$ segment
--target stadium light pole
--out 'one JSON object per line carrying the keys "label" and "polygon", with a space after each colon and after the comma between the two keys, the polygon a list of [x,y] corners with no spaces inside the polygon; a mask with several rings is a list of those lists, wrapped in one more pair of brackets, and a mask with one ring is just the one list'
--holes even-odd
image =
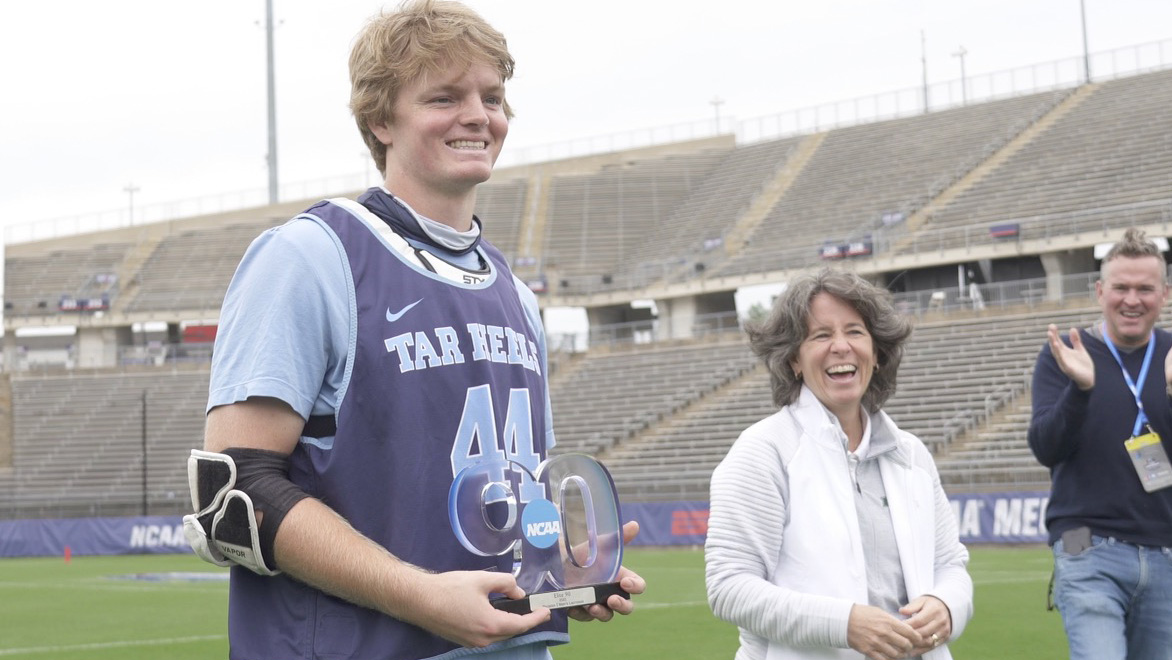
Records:
{"label": "stadium light pole", "polygon": [[963,46],[960,46],[958,50],[952,54],[954,57],[958,57],[960,62],[961,76],[962,105],[967,105],[967,78],[965,68],[965,57],[968,52]]}
{"label": "stadium light pole", "polygon": [[715,134],[720,135],[720,113],[719,108],[725,101],[718,96],[714,96],[710,101],[714,108],[715,116]]}
{"label": "stadium light pole", "polygon": [[1085,82],[1089,84],[1091,81],[1091,73],[1087,27],[1085,4],[1085,0],[1080,0],[1081,19],[1084,54],[1084,70]]}
{"label": "stadium light pole", "polygon": [[921,51],[922,73],[923,103],[925,113],[929,112],[929,93],[926,50],[926,38],[925,31],[921,28]]}
{"label": "stadium light pole", "polygon": [[128,225],[133,226],[134,222],[134,215],[133,217],[134,207],[133,199],[136,192],[140,191],[140,188],[132,183],[130,183],[122,190],[128,194]]}
{"label": "stadium light pole", "polygon": [[274,54],[274,33],[272,0],[266,0],[266,38],[267,60],[267,110],[268,132],[268,148],[267,159],[269,179],[269,204],[276,204],[278,200],[278,171],[276,125]]}

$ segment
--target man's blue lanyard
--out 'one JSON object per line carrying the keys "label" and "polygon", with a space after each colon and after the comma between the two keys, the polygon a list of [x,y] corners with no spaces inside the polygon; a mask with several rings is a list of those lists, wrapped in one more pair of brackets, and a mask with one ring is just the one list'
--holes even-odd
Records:
{"label": "man's blue lanyard", "polygon": [[1148,420],[1144,411],[1141,396],[1141,387],[1145,381],[1153,357],[1155,341],[1155,334],[1153,330],[1149,340],[1145,355],[1138,378],[1139,387],[1133,380],[1124,365],[1116,348],[1108,335],[1105,321],[1102,326],[1102,335],[1104,340],[1115,360],[1119,365],[1126,383],[1134,396],[1139,410],[1133,430],[1132,437],[1138,436],[1141,429]]}

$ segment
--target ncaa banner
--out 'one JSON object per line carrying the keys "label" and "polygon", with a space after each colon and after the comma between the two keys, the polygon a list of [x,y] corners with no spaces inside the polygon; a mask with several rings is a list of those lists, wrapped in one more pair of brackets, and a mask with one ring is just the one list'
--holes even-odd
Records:
{"label": "ncaa banner", "polygon": [[1049,492],[1004,492],[1002,493],[960,494],[950,496],[949,500],[956,518],[961,542],[968,544],[1007,544],[1048,543],[1048,532],[1044,523],[1049,497]]}
{"label": "ncaa banner", "polygon": [[15,557],[181,553],[192,552],[183,534],[182,518],[178,516],[149,516],[122,518],[90,518],[0,521],[0,557]]}
{"label": "ncaa banner", "polygon": [[[150,516],[146,517],[63,519],[0,521],[0,557],[37,556],[185,553],[192,552],[184,537],[181,516]],[[962,542],[968,544],[1046,544],[1045,516],[1049,492],[1023,492],[957,494],[949,497]],[[702,546],[706,537],[709,511],[707,501],[680,501],[664,503],[627,503],[622,505],[623,522],[636,519],[640,525],[640,532],[631,546]]]}
{"label": "ncaa banner", "polygon": [[631,546],[643,546],[702,545],[705,541],[708,523],[709,506],[707,501],[684,501],[665,503],[626,503],[622,505],[623,522],[634,520],[639,521],[640,531]]}
{"label": "ncaa banner", "polygon": [[[960,540],[967,544],[1045,544],[1047,540],[1045,516],[1049,492],[1009,492],[951,495],[949,500],[957,522]],[[702,545],[706,538],[708,515],[708,503],[702,500],[665,503],[628,503],[621,506],[624,520],[637,520],[640,524],[640,533],[631,545],[642,546]]]}

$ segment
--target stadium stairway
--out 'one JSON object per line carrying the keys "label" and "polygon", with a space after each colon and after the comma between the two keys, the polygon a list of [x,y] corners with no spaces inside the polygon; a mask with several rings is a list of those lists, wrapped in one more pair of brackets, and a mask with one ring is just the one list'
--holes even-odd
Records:
{"label": "stadium stairway", "polygon": [[544,239],[546,231],[545,224],[547,220],[549,209],[548,191],[551,185],[552,177],[547,171],[540,171],[529,177],[524,204],[524,209],[518,232],[516,256],[532,258],[533,264],[519,263],[514,258],[514,272],[520,276],[535,275],[541,272],[537,255],[543,255],[545,250]]}
{"label": "stadium stairway", "polygon": [[141,282],[141,273],[144,266],[163,240],[163,235],[149,235],[140,239],[134,246],[127,250],[126,254],[122,261],[117,267],[115,272],[122,287],[120,295],[111,302],[111,311],[115,313],[123,313],[138,294]]}
{"label": "stadium stairway", "polygon": [[1172,118],[1166,110],[1172,101],[1172,71],[1162,71],[1099,83],[1062,117],[981,178],[936,212],[920,233],[925,234],[917,249],[923,251],[934,241],[939,249],[960,248],[966,235],[997,223],[1019,223],[1018,242],[1059,239],[1078,234],[1107,236],[1109,231],[1129,226],[1160,225],[1155,235],[1166,234],[1172,208]]}
{"label": "stadium stairway", "polygon": [[876,254],[883,254],[889,233],[898,231],[902,220],[936,196],[958,177],[968,172],[1061,101],[1069,90],[1029,95],[909,117],[832,130],[793,183],[747,240],[742,242],[734,256],[719,264],[710,264],[707,273],[716,277],[808,267],[821,262],[827,245],[837,249],[854,242],[871,241]]}
{"label": "stadium stairway", "polygon": [[803,139],[762,190],[752,201],[748,208],[737,220],[724,239],[724,249],[729,258],[733,258],[745,245],[780,199],[784,196],[813,157],[827,137],[828,133],[823,132],[810,135]]}

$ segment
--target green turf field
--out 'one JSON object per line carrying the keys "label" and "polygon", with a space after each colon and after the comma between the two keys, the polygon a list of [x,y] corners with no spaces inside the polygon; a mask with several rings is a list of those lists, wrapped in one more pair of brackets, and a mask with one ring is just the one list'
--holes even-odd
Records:
{"label": "green turf field", "polygon": [[[214,578],[223,572],[186,554],[118,557],[74,557],[68,564],[61,559],[0,559],[0,658],[40,658],[58,660],[170,660],[226,658],[226,581],[179,579],[160,581],[126,578],[143,574],[192,573]],[[712,617],[705,600],[702,553],[697,550],[630,550],[626,562],[648,580],[649,591],[639,598],[637,614],[608,623],[572,624],[573,644],[555,648],[554,660],[581,660],[607,657],[675,660],[731,658],[736,648],[736,629]],[[970,566],[976,585],[976,615],[964,637],[952,645],[956,660],[1057,660],[1068,657],[1059,614],[1044,610],[1051,562],[1047,548],[975,548]]]}
{"label": "green turf field", "polygon": [[[735,627],[715,619],[707,606],[703,581],[703,560],[701,551],[628,551],[626,563],[648,580],[648,592],[640,599],[637,614],[607,624],[571,622],[572,644],[554,649],[555,660],[584,660],[608,656],[676,660],[696,660],[733,657],[738,644]],[[971,548],[970,570],[975,582],[975,615],[964,636],[951,646],[956,660],[1059,660],[1069,657],[1059,613],[1046,611],[1046,594],[1052,561],[1049,549],[1042,547],[1022,548]]]}
{"label": "green turf field", "polygon": [[112,557],[74,557],[68,564],[62,559],[0,559],[0,658],[41,658],[59,660],[209,659],[227,657],[226,620],[226,581],[150,581],[126,578],[133,575],[187,572],[222,575],[227,573],[190,555],[147,555]]}

